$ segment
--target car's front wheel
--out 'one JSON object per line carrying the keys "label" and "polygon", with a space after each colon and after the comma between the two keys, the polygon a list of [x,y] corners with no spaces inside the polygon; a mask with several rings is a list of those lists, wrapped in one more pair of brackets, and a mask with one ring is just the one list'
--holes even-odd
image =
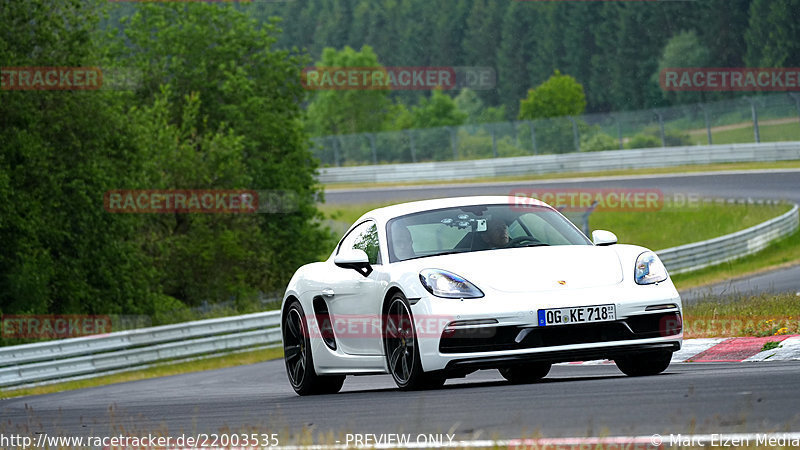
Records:
{"label": "car's front wheel", "polygon": [[302,307],[298,301],[294,301],[288,308],[284,320],[282,329],[283,335],[284,357],[288,378],[295,392],[300,395],[330,394],[337,393],[341,388],[346,376],[318,376],[314,370],[313,357],[311,349],[307,323]]}
{"label": "car's front wheel", "polygon": [[551,363],[536,362],[499,369],[501,374],[505,379],[514,384],[526,384],[538,381],[545,377],[549,372],[551,368]]}
{"label": "car's front wheel", "polygon": [[388,369],[398,387],[402,390],[434,389],[443,386],[445,379],[440,373],[427,373],[423,371],[420,359],[420,354],[413,320],[407,300],[402,293],[398,292],[393,295],[384,312],[383,329],[383,337]]}
{"label": "car's front wheel", "polygon": [[614,361],[620,371],[629,376],[648,376],[658,374],[666,370],[670,363],[673,352],[657,352],[655,353],[647,353],[635,354],[623,357],[616,358]]}

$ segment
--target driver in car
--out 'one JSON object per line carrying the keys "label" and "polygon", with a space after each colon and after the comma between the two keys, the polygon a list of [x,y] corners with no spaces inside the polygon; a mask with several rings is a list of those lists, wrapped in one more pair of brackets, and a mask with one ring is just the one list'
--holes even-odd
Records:
{"label": "driver in car", "polygon": [[413,249],[413,241],[409,230],[403,226],[393,227],[392,233],[393,249],[396,257],[400,260],[410,259],[416,257],[416,254]]}
{"label": "driver in car", "polygon": [[504,247],[508,245],[510,239],[506,223],[501,219],[492,219],[487,222],[487,230],[478,234],[479,238],[475,240],[474,249],[479,250],[491,249]]}

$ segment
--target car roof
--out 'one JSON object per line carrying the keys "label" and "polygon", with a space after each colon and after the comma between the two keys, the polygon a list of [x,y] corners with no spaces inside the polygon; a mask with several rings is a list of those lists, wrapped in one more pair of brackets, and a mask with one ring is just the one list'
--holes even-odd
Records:
{"label": "car roof", "polygon": [[487,204],[516,204],[534,206],[542,206],[552,209],[551,206],[539,200],[529,197],[518,197],[506,195],[504,196],[474,196],[442,198],[401,203],[372,210],[361,216],[356,222],[357,223],[370,218],[384,223],[393,218],[417,212],[453,207],[467,206]]}

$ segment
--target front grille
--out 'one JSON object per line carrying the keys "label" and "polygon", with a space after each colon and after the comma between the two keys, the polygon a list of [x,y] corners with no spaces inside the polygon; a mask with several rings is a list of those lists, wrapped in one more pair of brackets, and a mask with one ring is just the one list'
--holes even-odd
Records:
{"label": "front grille", "polygon": [[640,315],[617,321],[587,324],[535,327],[506,326],[465,329],[446,330],[441,337],[439,348],[441,353],[463,353],[497,351],[550,347],[555,346],[629,340],[676,335],[681,332],[681,318],[678,312]]}

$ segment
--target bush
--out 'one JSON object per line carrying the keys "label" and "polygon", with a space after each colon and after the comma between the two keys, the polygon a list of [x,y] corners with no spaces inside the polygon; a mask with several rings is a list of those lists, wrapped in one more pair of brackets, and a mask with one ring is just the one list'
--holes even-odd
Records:
{"label": "bush", "polygon": [[619,149],[619,144],[618,140],[604,133],[597,133],[591,136],[584,136],[581,140],[581,151],[602,151]]}
{"label": "bush", "polygon": [[[661,147],[662,143],[659,129],[647,129],[642,133],[636,135],[626,144],[626,148],[634,149],[639,148],[646,148]],[[680,131],[676,130],[665,130],[664,143],[667,147],[692,145],[692,141],[688,134],[684,134]]]}
{"label": "bush", "polygon": [[687,146],[692,145],[692,142],[690,136],[681,132],[677,130],[665,130],[665,141],[667,146]]}
{"label": "bush", "polygon": [[641,134],[637,134],[626,143],[625,147],[629,149],[652,148],[661,147],[662,145],[661,139],[653,135]]}

